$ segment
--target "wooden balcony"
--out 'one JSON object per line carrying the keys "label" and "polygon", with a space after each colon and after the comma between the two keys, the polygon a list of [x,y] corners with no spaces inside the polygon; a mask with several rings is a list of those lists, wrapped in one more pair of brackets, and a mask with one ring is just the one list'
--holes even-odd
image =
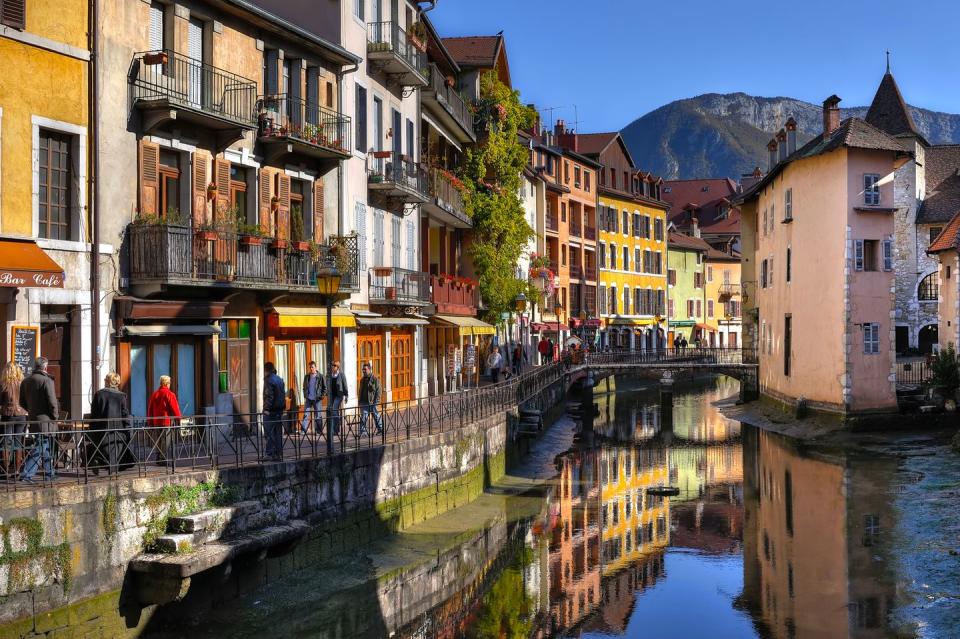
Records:
{"label": "wooden balcony", "polygon": [[453,180],[444,169],[433,167],[428,173],[428,180],[429,200],[423,205],[423,209],[429,216],[450,227],[464,229],[472,227],[472,220],[466,213],[462,195]]}
{"label": "wooden balcony", "polygon": [[352,129],[350,118],[325,107],[285,94],[260,96],[258,103],[258,138],[266,151],[267,164],[275,164],[290,155],[296,155],[307,159],[338,160],[350,158]]}
{"label": "wooden balcony", "polygon": [[471,286],[448,275],[431,276],[431,302],[436,305],[438,314],[470,316],[475,316],[479,306],[479,287],[475,284]]}
{"label": "wooden balcony", "polygon": [[427,306],[431,303],[430,284],[430,275],[424,272],[392,267],[374,267],[369,270],[369,299],[371,304],[406,306]]}

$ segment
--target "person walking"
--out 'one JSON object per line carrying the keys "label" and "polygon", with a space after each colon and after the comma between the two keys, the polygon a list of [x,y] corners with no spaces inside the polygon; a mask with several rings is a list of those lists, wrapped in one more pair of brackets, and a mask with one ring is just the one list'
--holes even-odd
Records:
{"label": "person walking", "polygon": [[517,343],[514,347],[513,354],[513,375],[520,375],[522,371],[523,358],[525,353],[521,344]]}
{"label": "person walking", "polygon": [[548,338],[548,355],[549,361],[553,361],[555,358],[556,347],[554,342],[553,342],[552,338]]}
{"label": "person walking", "polygon": [[329,395],[328,404],[328,420],[334,420],[329,422],[333,435],[339,435],[342,413],[342,405],[349,399],[349,393],[345,377],[340,370],[340,361],[334,361],[332,368],[331,384],[328,391]]}
{"label": "person walking", "polygon": [[92,402],[90,415],[92,422],[87,434],[86,459],[87,467],[91,469],[96,476],[102,468],[106,468],[111,475],[132,465],[129,443],[130,416],[127,406],[127,396],[119,390],[120,376],[114,372],[110,372],[105,376],[104,387],[95,393]]}
{"label": "person walking", "polygon": [[44,357],[39,357],[35,360],[33,372],[21,382],[19,394],[20,403],[27,411],[28,430],[36,435],[36,439],[25,463],[20,479],[25,482],[32,483],[35,474],[41,463],[44,467],[44,474],[48,480],[56,479],[52,456],[53,452],[53,440],[56,429],[56,421],[59,416],[59,405],[53,380],[47,373],[48,360]]}
{"label": "person walking", "polygon": [[264,369],[263,408],[264,418],[265,448],[266,457],[273,461],[280,461],[282,457],[282,427],[283,415],[286,405],[286,397],[284,381],[277,374],[275,365],[271,362],[265,362]]}
{"label": "person walking", "polygon": [[549,363],[551,350],[551,346],[549,341],[544,335],[539,342],[537,348],[538,352],[540,355],[540,364],[543,365]]}
{"label": "person walking", "polygon": [[23,379],[23,370],[13,362],[7,362],[0,376],[0,422],[3,426],[1,447],[2,451],[2,473],[4,477],[14,476],[19,472],[22,462],[23,437],[26,426],[27,412],[20,403],[20,386]]}
{"label": "person walking", "polygon": [[167,375],[161,375],[159,379],[159,386],[148,400],[147,415],[147,426],[149,430],[149,435],[157,452],[157,461],[162,464],[167,462],[170,443],[170,427],[174,425],[176,420],[182,417],[181,410],[176,395],[171,389],[171,377]]}
{"label": "person walking", "polygon": [[499,382],[500,370],[502,366],[502,356],[500,353],[499,346],[493,346],[491,351],[487,359],[487,365],[491,381],[491,382],[495,384]]}
{"label": "person walking", "polygon": [[316,361],[310,361],[308,371],[303,380],[304,398],[304,412],[301,429],[305,435],[312,423],[315,434],[320,434],[322,430],[322,419],[321,415],[322,409],[321,399],[326,396],[326,383],[323,375],[319,373]]}
{"label": "person walking", "polygon": [[362,367],[362,377],[358,389],[358,400],[361,412],[359,435],[365,435],[370,413],[373,415],[376,429],[374,434],[379,435],[383,432],[382,418],[377,408],[381,398],[381,382],[372,371],[372,367],[369,362],[365,362]]}

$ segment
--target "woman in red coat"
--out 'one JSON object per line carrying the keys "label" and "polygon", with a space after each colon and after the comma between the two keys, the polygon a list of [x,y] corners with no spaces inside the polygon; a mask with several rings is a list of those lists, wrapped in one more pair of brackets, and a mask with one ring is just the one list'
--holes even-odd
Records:
{"label": "woman in red coat", "polygon": [[158,389],[152,394],[148,402],[147,415],[147,424],[153,445],[157,452],[157,458],[159,462],[166,462],[169,434],[165,429],[173,424],[173,419],[182,417],[176,394],[170,389],[171,379],[168,375],[162,375],[159,379],[160,384]]}

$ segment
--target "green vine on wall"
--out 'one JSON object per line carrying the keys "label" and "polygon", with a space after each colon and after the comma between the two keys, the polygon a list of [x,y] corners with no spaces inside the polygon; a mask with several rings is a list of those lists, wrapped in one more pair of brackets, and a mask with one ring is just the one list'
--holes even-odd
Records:
{"label": "green vine on wall", "polygon": [[[0,541],[3,545],[0,549],[0,566],[6,566],[8,570],[7,592],[0,592],[0,596],[29,589],[38,584],[33,583],[34,572],[38,561],[40,570],[43,576],[52,575],[63,587],[65,593],[69,591],[72,577],[71,550],[68,542],[52,546],[43,546],[43,526],[39,520],[21,517],[12,519],[0,526]],[[22,539],[15,550],[13,537],[18,537]]]}

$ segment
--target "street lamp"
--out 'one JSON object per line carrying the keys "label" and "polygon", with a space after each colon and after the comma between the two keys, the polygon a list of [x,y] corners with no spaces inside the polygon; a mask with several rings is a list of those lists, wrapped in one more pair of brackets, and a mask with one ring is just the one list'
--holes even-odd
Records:
{"label": "street lamp", "polygon": [[326,266],[318,269],[316,281],[318,290],[326,306],[326,348],[328,388],[327,435],[327,454],[333,454],[333,433],[332,420],[333,412],[332,408],[333,404],[332,392],[333,386],[333,340],[332,313],[333,305],[336,303],[340,287],[341,275],[335,266]]}
{"label": "street lamp", "polygon": [[517,372],[522,374],[523,358],[526,353],[527,346],[524,334],[524,314],[527,304],[527,296],[521,291],[514,300],[515,308],[517,312],[520,324],[519,329],[519,334],[521,349],[520,360],[517,364]]}

